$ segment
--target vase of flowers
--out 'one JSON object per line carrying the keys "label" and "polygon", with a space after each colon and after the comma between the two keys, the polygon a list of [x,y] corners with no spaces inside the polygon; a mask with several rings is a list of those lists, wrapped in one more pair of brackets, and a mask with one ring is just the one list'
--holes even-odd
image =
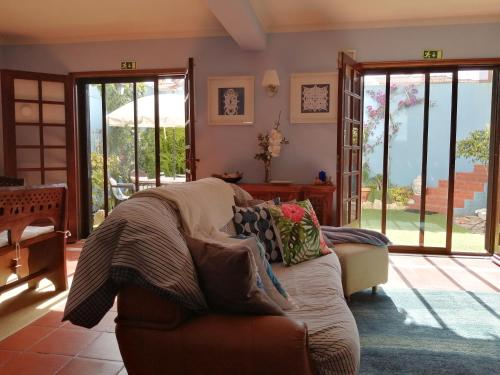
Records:
{"label": "vase of flowers", "polygon": [[259,147],[263,150],[255,155],[255,159],[264,161],[265,173],[265,182],[268,183],[270,182],[271,165],[272,158],[279,157],[281,150],[281,145],[290,143],[283,135],[280,129],[280,122],[281,110],[280,112],[277,121],[274,122],[274,126],[271,130],[264,134],[260,132],[257,138]]}

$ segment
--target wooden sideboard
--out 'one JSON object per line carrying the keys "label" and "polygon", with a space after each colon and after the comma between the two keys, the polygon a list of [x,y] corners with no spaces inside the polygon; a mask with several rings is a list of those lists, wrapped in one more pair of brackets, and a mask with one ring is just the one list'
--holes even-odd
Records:
{"label": "wooden sideboard", "polygon": [[292,200],[300,200],[309,199],[318,217],[318,219],[322,225],[333,225],[333,194],[336,190],[335,186],[329,185],[304,185],[292,184],[288,185],[266,184],[239,184],[239,186],[248,192],[256,199],[269,200],[278,197],[284,202]]}

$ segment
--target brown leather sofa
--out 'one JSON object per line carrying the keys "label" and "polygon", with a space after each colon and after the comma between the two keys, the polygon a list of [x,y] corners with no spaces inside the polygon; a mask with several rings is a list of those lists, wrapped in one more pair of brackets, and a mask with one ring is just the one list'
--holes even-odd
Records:
{"label": "brown leather sofa", "polygon": [[304,324],[283,316],[236,316],[211,314],[200,316],[195,316],[177,304],[161,298],[151,291],[133,286],[127,286],[118,293],[118,312],[116,334],[120,350],[129,375],[193,374],[242,375],[314,374],[312,362],[309,356],[307,328]]}

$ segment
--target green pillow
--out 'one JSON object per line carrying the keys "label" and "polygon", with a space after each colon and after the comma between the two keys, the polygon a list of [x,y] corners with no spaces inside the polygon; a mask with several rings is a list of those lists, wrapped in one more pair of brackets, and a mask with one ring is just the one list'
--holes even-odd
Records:
{"label": "green pillow", "polygon": [[284,203],[279,206],[270,206],[270,212],[273,218],[278,240],[282,254],[284,264],[288,266],[306,261],[310,259],[316,258],[322,255],[331,253],[324,240],[317,217],[309,200],[290,203]]}

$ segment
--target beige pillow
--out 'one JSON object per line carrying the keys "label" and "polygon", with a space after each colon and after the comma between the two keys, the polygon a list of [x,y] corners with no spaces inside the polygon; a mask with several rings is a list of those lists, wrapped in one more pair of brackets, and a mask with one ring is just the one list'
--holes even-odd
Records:
{"label": "beige pillow", "polygon": [[249,193],[237,185],[235,184],[230,184],[231,188],[233,189],[234,195],[235,204],[238,206],[241,204],[238,204],[246,201],[254,199],[253,198]]}
{"label": "beige pillow", "polygon": [[194,262],[200,287],[203,292],[208,305],[211,310],[222,313],[252,314],[257,315],[284,315],[282,309],[266,294],[265,290],[258,287],[258,282],[261,282],[256,262],[251,249],[245,246],[237,246],[227,247],[217,244],[208,243],[188,237],[186,241]]}

